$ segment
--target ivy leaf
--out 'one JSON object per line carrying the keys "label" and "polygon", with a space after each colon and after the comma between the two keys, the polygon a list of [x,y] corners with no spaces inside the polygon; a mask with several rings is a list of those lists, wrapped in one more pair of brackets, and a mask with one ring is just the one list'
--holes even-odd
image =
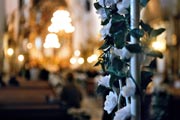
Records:
{"label": "ivy leaf", "polygon": [[121,32],[118,32],[113,35],[114,41],[115,46],[119,49],[123,48],[125,45],[125,35],[124,34],[126,33],[124,33],[120,31]]}
{"label": "ivy leaf", "polygon": [[145,23],[141,20],[139,24],[141,25],[142,29],[145,29],[143,30],[149,34],[150,34],[153,29],[151,26]]}
{"label": "ivy leaf", "polygon": [[157,62],[155,58],[154,60],[152,60],[149,66],[150,69],[156,69],[157,67]]}
{"label": "ivy leaf", "polygon": [[163,58],[163,54],[159,51],[157,51],[153,50],[155,51],[151,51],[145,54],[149,55],[148,56],[156,57]]}
{"label": "ivy leaf", "polygon": [[130,33],[128,32],[126,36],[126,41],[129,42],[130,42]]}
{"label": "ivy leaf", "polygon": [[104,86],[100,85],[99,85],[96,90],[97,94],[102,94],[107,93],[105,92],[109,89]]}
{"label": "ivy leaf", "polygon": [[98,49],[102,50],[107,49],[109,46],[110,45],[106,43],[108,42],[104,42],[103,45]]}
{"label": "ivy leaf", "polygon": [[149,71],[141,71],[141,79],[142,83],[141,81],[141,87],[142,89],[146,89],[147,85],[153,80],[151,79],[153,75],[153,73]]}
{"label": "ivy leaf", "polygon": [[118,22],[125,21],[124,18],[124,16],[119,14],[113,14],[112,17],[112,23],[117,23]]}
{"label": "ivy leaf", "polygon": [[112,44],[113,46],[113,39],[109,36],[108,36],[104,39],[107,39],[105,41],[99,49],[102,50],[108,49]]}
{"label": "ivy leaf", "polygon": [[140,29],[136,28],[132,30],[131,29],[130,33],[132,36],[138,39],[141,37],[143,37],[144,33],[144,31]]}
{"label": "ivy leaf", "polygon": [[109,23],[109,19],[104,20],[106,21],[101,21],[101,25],[105,25]]}
{"label": "ivy leaf", "polygon": [[103,7],[101,5],[100,6],[98,2],[96,2],[95,1],[94,6],[97,10]]}
{"label": "ivy leaf", "polygon": [[140,0],[140,2],[141,6],[145,7],[149,1],[150,0]]}
{"label": "ivy leaf", "polygon": [[141,46],[138,44],[130,44],[126,45],[126,48],[132,53],[140,53],[142,50]]}
{"label": "ivy leaf", "polygon": [[114,83],[117,79],[115,75],[111,75],[110,80],[110,85],[111,89]]}
{"label": "ivy leaf", "polygon": [[153,30],[151,31],[150,36],[151,37],[155,37],[159,35],[160,34],[166,30],[163,28],[158,28],[160,29]]}
{"label": "ivy leaf", "polygon": [[118,9],[117,10],[116,4],[113,4],[111,7],[111,9],[113,14],[116,13]]}
{"label": "ivy leaf", "polygon": [[121,78],[125,77],[126,75],[126,71],[124,70],[127,70],[123,68],[125,68],[125,63],[126,65],[125,61],[122,61],[119,57],[115,57],[112,61],[111,65],[108,67],[107,71],[112,74]]}
{"label": "ivy leaf", "polygon": [[126,32],[127,30],[126,22],[124,21],[120,21],[122,22],[112,22],[112,24],[109,32],[112,34],[113,34],[120,31]]}
{"label": "ivy leaf", "polygon": [[101,64],[101,60],[100,59],[97,63],[96,62],[94,66],[97,66]]}
{"label": "ivy leaf", "polygon": [[106,70],[106,68],[104,64],[105,63],[101,63],[101,67],[104,73]]}
{"label": "ivy leaf", "polygon": [[115,57],[112,62],[112,66],[113,66],[115,70],[122,70],[122,69],[124,66],[124,62],[122,60],[121,61],[119,57]]}

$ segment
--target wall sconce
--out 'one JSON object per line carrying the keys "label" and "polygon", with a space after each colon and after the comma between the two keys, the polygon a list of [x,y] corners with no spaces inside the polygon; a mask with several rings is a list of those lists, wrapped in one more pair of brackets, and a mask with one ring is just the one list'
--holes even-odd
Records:
{"label": "wall sconce", "polygon": [[8,48],[7,52],[8,56],[12,56],[14,54],[14,50],[12,48]]}
{"label": "wall sconce", "polygon": [[18,60],[19,62],[23,62],[24,60],[24,55],[20,54],[19,56],[18,54]]}

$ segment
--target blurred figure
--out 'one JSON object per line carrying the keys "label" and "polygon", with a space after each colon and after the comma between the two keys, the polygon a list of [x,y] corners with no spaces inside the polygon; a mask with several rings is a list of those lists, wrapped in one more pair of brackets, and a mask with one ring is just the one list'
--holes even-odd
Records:
{"label": "blurred figure", "polygon": [[64,83],[63,84],[63,79],[61,78],[62,77],[57,74],[59,73],[54,73],[50,72],[49,75],[48,82],[54,89],[57,95],[59,95],[61,93]]}
{"label": "blurred figure", "polygon": [[47,71],[47,70],[43,68],[42,70],[41,68],[39,75],[39,79],[42,80],[48,81],[49,75],[49,71]]}
{"label": "blurred figure", "polygon": [[26,80],[30,80],[30,72],[29,67],[26,63],[20,71],[19,71],[18,75],[25,78]]}
{"label": "blurred figure", "polygon": [[38,80],[39,74],[40,73],[38,65],[34,65],[36,66],[32,66],[30,69],[30,79],[33,80]]}
{"label": "blurred figure", "polygon": [[0,88],[3,87],[7,86],[6,85],[2,78],[2,74],[0,74]]}
{"label": "blurred figure", "polygon": [[11,86],[19,87],[17,86],[19,86],[19,82],[17,80],[15,75],[13,75],[10,77],[9,84]]}
{"label": "blurred figure", "polygon": [[60,95],[60,98],[65,105],[66,105],[67,109],[72,108],[80,108],[81,106],[82,97],[82,93],[81,93],[80,89],[75,82],[74,75],[72,73],[68,73],[66,77],[67,77],[65,81],[66,82],[64,87],[63,87],[62,91]]}

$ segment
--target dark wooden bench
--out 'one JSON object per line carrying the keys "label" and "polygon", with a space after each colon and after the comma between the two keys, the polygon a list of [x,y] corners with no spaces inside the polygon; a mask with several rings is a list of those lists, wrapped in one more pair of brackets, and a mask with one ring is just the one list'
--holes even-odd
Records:
{"label": "dark wooden bench", "polygon": [[43,109],[0,109],[0,119],[5,120],[68,120],[66,111],[62,109],[58,108],[59,109],[55,108],[47,109],[41,108]]}
{"label": "dark wooden bench", "polygon": [[47,96],[50,96],[55,97],[55,94],[52,88],[47,86],[46,84],[42,85],[38,84],[37,86],[35,83],[34,87],[31,83],[29,87],[28,84],[23,86],[17,87],[8,87],[0,88],[0,120],[68,120],[67,115],[68,117],[66,110],[58,103],[60,102],[53,103],[55,102],[48,102],[47,100]]}

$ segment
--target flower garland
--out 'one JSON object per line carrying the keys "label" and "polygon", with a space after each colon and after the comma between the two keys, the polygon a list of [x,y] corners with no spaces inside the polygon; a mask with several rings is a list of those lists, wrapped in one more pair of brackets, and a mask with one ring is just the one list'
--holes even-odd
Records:
{"label": "flower garland", "polygon": [[[104,76],[100,81],[99,79],[98,85],[97,92],[102,93],[106,88],[111,90],[107,96],[106,95],[106,100],[104,104],[104,110],[109,114],[115,111],[114,115],[114,120],[125,120],[131,117],[131,112],[130,108],[131,102],[129,98],[137,94],[143,95],[143,89],[145,89],[147,85],[150,81],[150,77],[153,75],[150,69],[152,67],[150,63],[152,59],[158,57],[162,58],[163,56],[161,52],[153,50],[149,45],[156,37],[164,31],[164,28],[154,29],[149,25],[145,23],[141,20],[139,23],[139,28],[131,29],[130,26],[130,0],[97,0],[94,5],[100,17],[101,21],[102,28],[100,32],[101,34],[101,39],[105,41],[99,49],[103,52],[99,57],[98,61],[94,66],[101,65],[103,71],[109,75]],[[141,62],[143,67],[149,68],[148,71],[141,71],[141,78],[142,82],[141,86],[138,86],[131,74],[130,69],[131,65],[130,64],[130,58],[135,54],[140,54],[142,57]],[[134,44],[130,42],[130,36],[132,36],[139,40],[139,44]],[[145,7],[149,0],[140,0],[139,4],[143,7]],[[121,104],[123,99],[125,99],[125,103]]]}

